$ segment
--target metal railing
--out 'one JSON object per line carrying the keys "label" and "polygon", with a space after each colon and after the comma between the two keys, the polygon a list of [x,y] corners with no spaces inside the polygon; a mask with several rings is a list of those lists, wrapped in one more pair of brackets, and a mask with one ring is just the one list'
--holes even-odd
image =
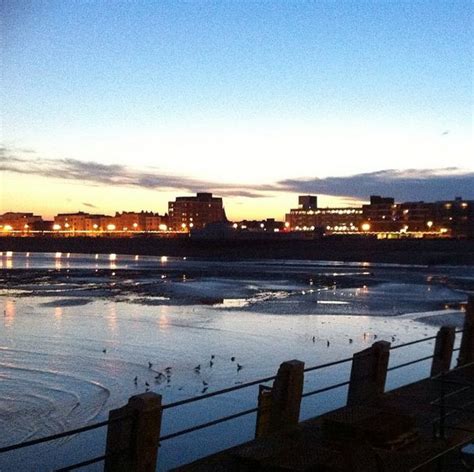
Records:
{"label": "metal railing", "polygon": [[[104,427],[116,423],[135,419],[130,415],[117,417],[86,426],[51,435],[46,437],[31,440],[7,446],[0,448],[0,454],[71,436]],[[162,410],[168,410],[214,397],[272,381],[276,379],[278,375],[274,375],[204,394],[166,404],[161,407]],[[229,415],[160,436],[159,443],[190,433],[258,412],[260,408],[254,407]],[[302,393],[301,397],[304,398],[337,389],[349,385],[352,380],[348,380]],[[305,368],[304,373],[311,372],[353,362],[354,356]],[[110,455],[106,454],[59,469],[56,472],[73,470],[105,460]],[[387,372],[396,370],[432,359],[435,355],[430,355],[406,362],[387,368]],[[432,336],[389,347],[391,351],[436,339],[438,336]],[[455,330],[456,335],[464,330]],[[460,347],[452,350],[459,351]],[[124,449],[123,453],[128,452]]]}

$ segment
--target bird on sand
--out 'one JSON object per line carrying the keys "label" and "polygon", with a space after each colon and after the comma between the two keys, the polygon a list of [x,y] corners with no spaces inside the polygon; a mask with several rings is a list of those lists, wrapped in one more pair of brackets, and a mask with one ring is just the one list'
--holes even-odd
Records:
{"label": "bird on sand", "polygon": [[212,368],[214,364],[215,363],[211,360],[209,363],[209,367],[211,367]]}
{"label": "bird on sand", "polygon": [[330,341],[328,339],[327,341],[327,347],[331,346],[330,345]]}
{"label": "bird on sand", "polygon": [[244,367],[238,363],[237,364],[237,371],[239,371]]}
{"label": "bird on sand", "polygon": [[150,362],[148,362],[148,367],[150,370],[153,366],[154,365]]}
{"label": "bird on sand", "polygon": [[204,386],[207,386],[208,384],[209,383],[203,380],[202,382]]}
{"label": "bird on sand", "polygon": [[135,384],[137,384],[138,378],[139,377],[135,376],[134,381]]}
{"label": "bird on sand", "polygon": [[201,367],[200,363],[199,365],[197,365],[194,369],[195,372],[198,373],[200,372]]}
{"label": "bird on sand", "polygon": [[233,362],[235,361],[235,357],[233,355],[231,358],[232,363]]}
{"label": "bird on sand", "polygon": [[104,354],[108,351],[104,348],[102,351]]}

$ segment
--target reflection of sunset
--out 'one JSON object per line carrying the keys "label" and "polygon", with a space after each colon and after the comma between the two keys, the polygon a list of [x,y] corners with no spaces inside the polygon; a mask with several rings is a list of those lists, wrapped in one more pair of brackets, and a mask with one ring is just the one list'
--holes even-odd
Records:
{"label": "reflection of sunset", "polygon": [[8,298],[5,302],[4,309],[4,326],[7,328],[12,326],[15,318],[16,313],[15,308],[15,304],[13,300],[9,299]]}
{"label": "reflection of sunset", "polygon": [[158,323],[160,328],[163,329],[167,329],[169,326],[169,320],[167,316],[168,315],[162,314],[158,319]]}
{"label": "reflection of sunset", "polygon": [[107,324],[110,331],[114,333],[116,331],[117,325],[117,315],[115,303],[112,303],[108,305],[108,311],[106,317]]}
{"label": "reflection of sunset", "polygon": [[61,307],[55,307],[54,312],[54,317],[58,328],[62,320],[63,312],[63,308]]}

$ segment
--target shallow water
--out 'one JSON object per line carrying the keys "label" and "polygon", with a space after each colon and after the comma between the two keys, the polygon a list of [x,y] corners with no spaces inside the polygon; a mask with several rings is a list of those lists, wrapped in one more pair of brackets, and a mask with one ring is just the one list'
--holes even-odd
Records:
{"label": "shallow water", "polygon": [[[445,318],[460,326],[464,317],[458,303],[465,301],[474,281],[474,267],[430,267],[356,263],[320,263],[308,261],[259,261],[232,263],[155,257],[35,254],[4,255],[0,257],[4,270],[0,274],[3,321],[0,338],[0,429],[7,432],[0,437],[1,446],[62,431],[106,418],[109,410],[124,405],[131,395],[145,391],[147,382],[152,390],[162,394],[164,403],[233,385],[275,374],[280,362],[297,357],[309,366],[347,357],[383,338],[396,344],[434,335]],[[103,453],[105,430],[101,430],[0,456],[0,470],[50,470]],[[166,442],[160,447],[159,470],[164,470],[202,455],[252,438],[255,420],[253,415]],[[251,388],[164,412],[163,434],[255,406],[258,388]],[[303,400],[302,419],[343,404],[347,391],[343,389]],[[348,364],[307,375],[305,391],[348,379]],[[394,371],[388,378],[388,389],[428,374],[429,362]],[[392,364],[431,354],[432,341],[393,351]],[[155,382],[156,374],[171,366],[170,378]],[[193,371],[199,363],[200,373]]]}

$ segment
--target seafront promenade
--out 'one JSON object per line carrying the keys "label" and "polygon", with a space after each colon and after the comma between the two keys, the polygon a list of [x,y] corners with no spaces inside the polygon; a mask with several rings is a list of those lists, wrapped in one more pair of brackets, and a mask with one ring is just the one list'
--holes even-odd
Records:
{"label": "seafront promenade", "polygon": [[178,238],[137,237],[133,238],[105,238],[77,237],[63,238],[41,237],[0,237],[0,251],[26,252],[98,253],[111,254],[150,255],[180,257],[213,258],[222,260],[257,259],[292,259],[325,260],[395,263],[401,264],[444,265],[467,265],[474,264],[474,239],[415,239],[381,240],[365,237],[352,238],[344,237],[333,237],[305,240],[264,239],[260,240],[232,240],[222,239],[196,240],[185,236]]}

